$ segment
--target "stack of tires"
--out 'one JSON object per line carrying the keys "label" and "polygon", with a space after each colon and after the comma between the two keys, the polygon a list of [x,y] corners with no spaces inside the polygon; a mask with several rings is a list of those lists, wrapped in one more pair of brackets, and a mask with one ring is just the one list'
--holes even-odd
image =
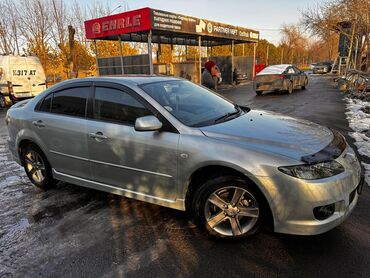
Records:
{"label": "stack of tires", "polygon": [[1,90],[0,93],[0,109],[2,109],[6,107],[6,103],[4,95],[1,93]]}

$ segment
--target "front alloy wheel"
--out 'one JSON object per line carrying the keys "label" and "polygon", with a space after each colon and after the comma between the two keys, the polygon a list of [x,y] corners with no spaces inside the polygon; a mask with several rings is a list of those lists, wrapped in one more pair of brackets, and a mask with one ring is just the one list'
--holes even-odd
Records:
{"label": "front alloy wheel", "polygon": [[257,222],[259,215],[259,206],[254,196],[246,190],[242,188],[234,186],[228,186],[217,190],[210,195],[207,201],[204,212],[207,223],[211,229],[224,236],[239,236],[245,234],[253,228]]}
{"label": "front alloy wheel", "polygon": [[238,177],[230,176],[223,177],[217,177],[210,180],[201,185],[192,202],[192,210],[194,218],[198,225],[202,227],[211,235],[220,238],[232,239],[250,237],[259,231],[263,223],[264,215],[262,207],[262,198],[255,188],[244,180]]}

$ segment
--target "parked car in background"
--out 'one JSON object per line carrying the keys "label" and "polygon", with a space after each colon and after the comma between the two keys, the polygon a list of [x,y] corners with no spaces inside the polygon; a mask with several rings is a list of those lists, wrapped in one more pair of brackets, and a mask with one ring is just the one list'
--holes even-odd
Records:
{"label": "parked car in background", "polygon": [[333,63],[329,61],[325,61],[327,62],[319,62],[314,65],[312,70],[314,74],[320,73],[324,74],[330,72],[332,69]]}
{"label": "parked car in background", "polygon": [[7,102],[11,104],[24,99],[31,98],[43,92],[46,88],[46,79],[43,67],[40,61],[37,57],[31,56],[0,55],[0,81],[1,91]]}
{"label": "parked car in background", "polygon": [[309,69],[312,70],[313,70],[317,63],[312,63],[309,65]]}
{"label": "parked car in background", "polygon": [[265,111],[253,110],[233,104],[203,87],[182,79],[166,77],[119,77],[75,79],[59,83],[33,99],[16,104],[8,110],[6,117],[9,133],[9,147],[16,161],[23,166],[30,180],[37,186],[46,189],[59,180],[189,212],[197,224],[214,236],[225,238],[238,238],[250,236],[258,232],[263,225],[267,225],[277,232],[292,234],[311,235],[325,232],[340,224],[354,209],[362,187],[361,168],[354,152],[340,133],[310,122]]}
{"label": "parked car in background", "polygon": [[257,95],[261,95],[265,91],[285,91],[291,94],[294,89],[306,89],[308,82],[308,77],[303,71],[299,70],[296,66],[288,64],[282,64],[280,65],[272,65],[265,68],[257,74],[254,80],[254,89]]}

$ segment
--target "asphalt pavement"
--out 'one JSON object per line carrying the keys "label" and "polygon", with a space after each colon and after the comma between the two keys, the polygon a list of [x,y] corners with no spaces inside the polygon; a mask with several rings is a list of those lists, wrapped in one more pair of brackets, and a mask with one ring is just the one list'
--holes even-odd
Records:
{"label": "asphalt pavement", "polygon": [[[55,189],[44,192],[32,187],[21,167],[11,161],[6,142],[7,133],[4,121],[4,113],[0,113],[0,277],[232,277],[250,277],[254,276],[275,277],[370,277],[370,186],[365,186],[357,207],[349,218],[341,225],[325,234],[314,236],[291,236],[264,231],[250,239],[239,242],[227,242],[210,239],[189,220],[186,213],[110,194],[59,182]],[[255,96],[251,84],[219,92],[239,104],[261,109],[274,111],[310,120],[339,130],[352,142],[348,134],[350,129],[344,115],[345,107],[342,94],[334,88],[329,76],[310,76],[308,89],[287,94],[273,93]]]}

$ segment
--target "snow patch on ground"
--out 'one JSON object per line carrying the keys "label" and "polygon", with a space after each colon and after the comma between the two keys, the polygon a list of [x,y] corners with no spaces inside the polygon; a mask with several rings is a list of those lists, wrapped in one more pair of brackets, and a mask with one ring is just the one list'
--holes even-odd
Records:
{"label": "snow patch on ground", "polygon": [[[352,138],[356,141],[355,144],[358,150],[359,154],[370,158],[370,115],[362,111],[363,108],[370,106],[370,102],[363,101],[355,99],[346,99],[346,105],[348,112],[346,112],[346,117],[349,123],[350,128],[355,132],[349,133]],[[366,182],[370,187],[370,164],[362,163],[365,170],[365,178]]]}
{"label": "snow patch on ground", "polygon": [[17,176],[10,176],[8,177],[4,180],[0,182],[0,187],[3,186],[8,185],[6,186],[11,185],[12,185],[16,184],[21,181],[21,178]]}

